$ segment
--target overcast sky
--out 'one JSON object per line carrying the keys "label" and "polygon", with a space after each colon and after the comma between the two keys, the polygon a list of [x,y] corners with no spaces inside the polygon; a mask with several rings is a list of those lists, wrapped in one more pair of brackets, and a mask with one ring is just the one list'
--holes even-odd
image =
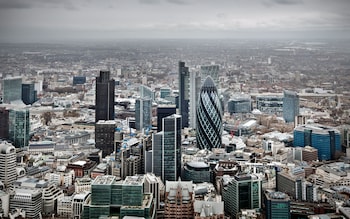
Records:
{"label": "overcast sky", "polygon": [[0,41],[18,41],[22,42],[31,41],[72,40],[96,40],[132,38],[292,38],[332,38],[337,39],[341,38],[350,39],[350,0],[0,0]]}

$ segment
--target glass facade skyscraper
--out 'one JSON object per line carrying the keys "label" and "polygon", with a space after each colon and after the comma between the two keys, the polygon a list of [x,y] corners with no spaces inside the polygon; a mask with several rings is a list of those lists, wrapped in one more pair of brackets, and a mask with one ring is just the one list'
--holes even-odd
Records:
{"label": "glass facade skyscraper", "polygon": [[190,98],[189,100],[190,82],[190,73],[188,67],[185,66],[185,62],[180,61],[179,64],[179,110],[182,117],[182,127],[180,128],[189,127],[189,104]]}
{"label": "glass facade skyscraper", "polygon": [[211,150],[213,148],[220,148],[222,142],[221,138],[222,132],[222,109],[220,101],[216,87],[211,77],[209,75],[204,82],[202,86],[199,98],[197,110],[197,125],[196,134],[197,144],[198,148]]}
{"label": "glass facade skyscraper", "polygon": [[219,83],[219,65],[207,65],[205,66],[201,66],[200,70],[201,72],[202,83],[203,83],[207,76],[211,76],[216,86],[217,85],[218,87]]}
{"label": "glass facade skyscraper", "polygon": [[28,109],[11,109],[9,112],[9,122],[10,120],[9,127],[9,138],[13,143],[15,147],[20,148],[27,146],[28,146],[29,142],[30,130],[30,114]]}
{"label": "glass facade skyscraper", "polygon": [[34,86],[35,86],[34,83],[25,83],[23,84],[22,85],[22,100],[26,105],[31,104],[33,104],[36,100],[36,94]]}
{"label": "glass facade skyscraper", "polygon": [[294,122],[295,118],[299,113],[299,97],[297,93],[292,91],[288,91],[286,90],[284,91],[283,102],[283,117],[286,122]]}
{"label": "glass facade skyscraper", "polygon": [[155,175],[160,176],[163,182],[168,181],[176,181],[181,174],[181,116],[174,114],[163,118],[162,124],[163,126],[163,131],[153,135],[153,166],[152,171]]}
{"label": "glass facade skyscraper", "polygon": [[135,103],[135,126],[137,130],[142,130],[143,128],[146,129],[151,127],[152,109],[152,99],[148,98],[140,98],[142,99],[137,99]]}
{"label": "glass facade skyscraper", "polygon": [[114,120],[114,105],[115,87],[115,83],[114,79],[110,79],[110,72],[108,71],[100,71],[100,76],[96,78],[96,88],[95,115],[95,122],[99,121],[100,120]]}
{"label": "glass facade skyscraper", "polygon": [[22,77],[10,77],[12,78],[7,78],[3,79],[3,103],[10,103],[13,101],[22,99]]}

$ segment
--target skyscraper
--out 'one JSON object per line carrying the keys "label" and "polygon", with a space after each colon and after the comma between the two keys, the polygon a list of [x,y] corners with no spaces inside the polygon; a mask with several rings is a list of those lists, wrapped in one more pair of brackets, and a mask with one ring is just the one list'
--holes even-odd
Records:
{"label": "skyscraper", "polygon": [[188,67],[185,66],[185,62],[180,61],[179,64],[179,110],[180,114],[182,117],[182,127],[180,128],[189,127],[189,104],[190,98],[189,100],[190,82],[190,73]]}
{"label": "skyscraper", "polygon": [[22,86],[22,100],[26,105],[34,103],[36,100],[36,93],[34,87],[34,83],[23,83]]}
{"label": "skyscraper", "polygon": [[221,141],[222,129],[222,110],[219,97],[217,91],[216,87],[211,77],[209,75],[204,82],[202,86],[201,91],[199,96],[197,112],[197,123],[196,136],[198,148],[211,150],[213,148],[220,148],[222,140]]}
{"label": "skyscraper", "polygon": [[280,192],[272,192],[270,193],[265,193],[265,199],[266,217],[267,219],[282,218],[289,219],[291,218],[290,211],[290,200],[289,196],[284,193]]}
{"label": "skyscraper", "polygon": [[152,171],[155,175],[160,176],[163,181],[169,180],[173,181],[178,179],[181,174],[181,116],[174,114],[167,117],[163,118],[163,131],[153,135],[153,159]]}
{"label": "skyscraper", "polygon": [[137,99],[135,105],[135,126],[137,130],[140,130],[150,128],[151,126],[152,120],[151,122],[152,116],[152,99],[148,98],[140,98],[142,99]]}
{"label": "skyscraper", "polygon": [[6,188],[10,187],[15,182],[17,177],[16,170],[16,152],[15,147],[11,144],[5,141],[1,142],[0,143],[0,181],[4,184]]}
{"label": "skyscraper", "polygon": [[101,150],[102,150],[102,156],[105,157],[106,155],[110,155],[115,149],[115,141],[114,143],[115,135],[115,131],[116,125],[115,121],[110,120],[108,121],[100,120],[96,123],[95,128],[95,147]]}
{"label": "skyscraper", "polygon": [[114,109],[115,83],[114,79],[110,79],[110,72],[108,71],[100,71],[100,76],[96,78],[96,91],[95,112],[95,122],[98,122],[100,120],[114,120]]}
{"label": "skyscraper", "polygon": [[161,131],[163,127],[162,126],[162,119],[173,114],[176,114],[176,106],[174,105],[159,105],[157,108],[157,131],[159,132]]}
{"label": "skyscraper", "polygon": [[286,90],[282,93],[284,93],[283,100],[283,118],[284,118],[286,122],[294,122],[295,120],[295,115],[296,117],[299,113],[299,97],[297,93],[292,91],[288,91]]}
{"label": "skyscraper", "polygon": [[194,72],[190,74],[190,99],[189,106],[189,127],[194,128],[196,128],[196,112],[197,108],[198,98],[200,92],[201,86],[201,78],[199,72]]}
{"label": "skyscraper", "polygon": [[4,139],[8,139],[9,137],[9,110],[4,107],[0,107],[0,138]]}
{"label": "skyscraper", "polygon": [[9,138],[13,143],[15,147],[20,148],[27,146],[29,145],[30,119],[29,110],[27,109],[11,109],[9,112],[9,122],[10,120],[9,127]]}
{"label": "skyscraper", "polygon": [[231,180],[228,185],[224,188],[223,193],[223,199],[225,207],[225,212],[233,218],[236,218],[237,213],[242,209],[261,209],[261,191],[262,187],[261,180],[258,175],[250,174],[244,174],[242,175],[237,175],[231,178]]}
{"label": "skyscraper", "polygon": [[3,103],[10,103],[13,101],[22,99],[22,77],[10,77],[12,78],[7,78],[3,79]]}
{"label": "skyscraper", "polygon": [[155,97],[154,92],[155,94],[154,90],[153,90],[150,88],[144,85],[141,85],[140,88],[140,97],[143,98],[148,98],[152,100],[154,100],[154,95]]}

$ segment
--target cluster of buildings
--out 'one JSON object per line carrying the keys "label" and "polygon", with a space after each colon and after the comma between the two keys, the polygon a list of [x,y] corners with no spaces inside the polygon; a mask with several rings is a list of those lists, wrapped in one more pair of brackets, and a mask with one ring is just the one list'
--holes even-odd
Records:
{"label": "cluster of buildings", "polygon": [[62,95],[55,96],[52,91],[44,91],[35,88],[36,82],[27,87],[19,77],[8,77],[2,81],[2,103],[0,107],[0,180],[2,184],[0,194],[0,217],[11,218],[21,216],[25,218],[179,218],[213,219],[240,218],[308,218],[312,215],[322,218],[348,217],[349,213],[350,180],[349,147],[349,125],[330,126],[325,114],[305,107],[313,98],[338,102],[337,95],[323,94],[318,95],[288,90],[279,93],[261,92],[243,93],[243,84],[238,92],[231,93],[227,90],[218,64],[203,65],[195,69],[186,66],[186,62],[180,61],[177,65],[177,70],[175,82],[160,86],[153,85],[144,78],[138,84],[116,78],[111,70],[103,70],[93,77],[78,75],[72,77],[73,92],[64,91]]}

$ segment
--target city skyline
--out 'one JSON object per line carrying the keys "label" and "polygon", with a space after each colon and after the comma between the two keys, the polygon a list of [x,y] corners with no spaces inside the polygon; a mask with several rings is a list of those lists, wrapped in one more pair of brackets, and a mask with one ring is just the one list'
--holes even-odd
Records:
{"label": "city skyline", "polygon": [[32,1],[16,0],[0,0],[0,7],[0,42],[47,42],[87,40],[105,40],[151,38],[245,38],[252,39],[281,38],[296,39],[305,38],[348,39],[350,35],[350,24],[346,21],[350,20],[350,2],[345,0],[328,1],[324,0],[275,0],[233,1],[223,0],[219,1],[177,0],[144,0],[122,1],[110,1],[78,0],[48,1],[36,0]]}

